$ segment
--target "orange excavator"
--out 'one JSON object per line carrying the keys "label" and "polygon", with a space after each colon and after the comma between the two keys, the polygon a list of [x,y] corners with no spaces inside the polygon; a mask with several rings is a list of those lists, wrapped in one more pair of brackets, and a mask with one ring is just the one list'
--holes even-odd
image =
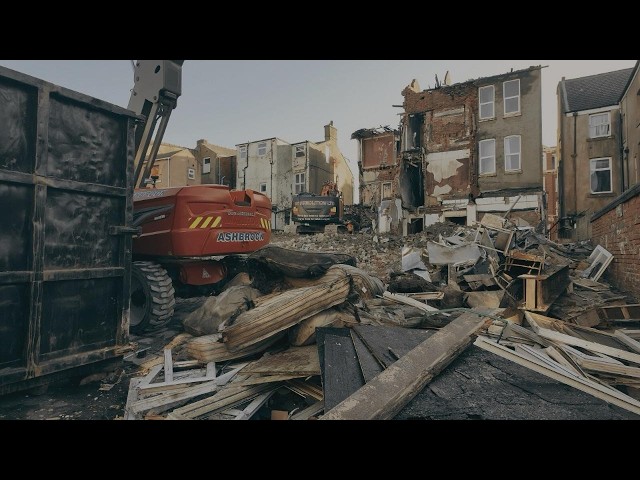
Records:
{"label": "orange excavator", "polygon": [[134,66],[134,83],[128,108],[146,119],[135,128],[135,162],[133,205],[133,224],[138,230],[133,239],[133,262],[131,280],[130,331],[138,334],[168,324],[174,312],[176,288],[183,292],[212,292],[223,283],[228,273],[227,262],[232,256],[250,253],[269,243],[271,232],[271,200],[263,194],[250,189],[235,191],[224,185],[208,184],[159,189],[146,187],[151,183],[154,163],[172,110],[177,106],[177,99],[181,94],[181,72],[183,60],[137,60]]}

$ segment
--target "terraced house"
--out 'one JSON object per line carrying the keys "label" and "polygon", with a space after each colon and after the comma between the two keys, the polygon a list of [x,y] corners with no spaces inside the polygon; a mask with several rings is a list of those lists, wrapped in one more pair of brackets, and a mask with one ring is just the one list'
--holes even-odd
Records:
{"label": "terraced house", "polygon": [[558,137],[560,218],[559,238],[564,241],[579,241],[591,238],[590,217],[623,192],[629,176],[622,167],[623,152],[620,101],[632,75],[633,67],[579,78],[560,80],[557,89],[558,111]]}

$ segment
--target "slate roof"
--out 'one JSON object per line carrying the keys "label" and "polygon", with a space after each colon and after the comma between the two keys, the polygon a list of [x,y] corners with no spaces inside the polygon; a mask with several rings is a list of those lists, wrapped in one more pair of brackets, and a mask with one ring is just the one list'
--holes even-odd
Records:
{"label": "slate roof", "polygon": [[217,154],[218,156],[223,157],[232,156],[236,155],[236,149],[233,149],[214,144],[212,144],[205,140],[204,142],[205,146]]}
{"label": "slate roof", "polygon": [[618,104],[620,100],[633,71],[633,67],[625,69],[561,81],[563,99],[564,113],[569,112],[589,110]]}

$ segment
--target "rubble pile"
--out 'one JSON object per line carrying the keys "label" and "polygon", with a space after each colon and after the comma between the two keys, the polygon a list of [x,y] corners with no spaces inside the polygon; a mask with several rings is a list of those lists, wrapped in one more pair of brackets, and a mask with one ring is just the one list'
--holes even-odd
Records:
{"label": "rubble pile", "polygon": [[294,250],[332,252],[343,252],[355,257],[358,267],[388,283],[392,272],[401,272],[401,264],[402,250],[404,246],[420,248],[425,248],[430,240],[437,239],[439,234],[447,236],[460,227],[456,224],[448,222],[434,224],[420,233],[404,236],[385,234],[377,234],[362,230],[353,234],[328,235],[323,233],[312,235],[301,235],[279,232],[272,232],[271,244]]}
{"label": "rubble pile", "polygon": [[640,391],[640,331],[632,329],[640,316],[640,307],[599,280],[613,257],[604,249],[585,243],[561,246],[528,227],[514,224],[496,215],[486,214],[476,225],[436,224],[421,233],[405,237],[369,234],[299,236],[274,233],[271,244],[248,256],[244,265],[248,271],[238,273],[218,296],[206,299],[183,320],[185,330],[140,377],[132,378],[125,416],[129,419],[390,419],[428,382],[475,339],[475,345],[640,415],[640,403],[629,394]]}

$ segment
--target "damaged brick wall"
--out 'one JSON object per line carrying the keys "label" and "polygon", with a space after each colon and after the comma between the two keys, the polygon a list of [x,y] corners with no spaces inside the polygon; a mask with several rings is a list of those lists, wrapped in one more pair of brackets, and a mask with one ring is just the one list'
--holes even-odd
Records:
{"label": "damaged brick wall", "polygon": [[[379,206],[382,200],[387,199],[396,198],[398,190],[398,166],[388,167],[388,168],[363,171],[360,184],[360,203],[366,206]],[[390,183],[391,185],[390,190],[385,190],[384,185]]]}
{"label": "damaged brick wall", "polygon": [[382,200],[398,197],[397,162],[397,148],[398,136],[396,130],[387,132],[371,133],[367,136],[356,136],[360,144],[360,158],[359,165],[360,185],[359,189],[360,197],[360,203],[366,206],[379,206]]}
{"label": "damaged brick wall", "polygon": [[362,165],[364,169],[372,168],[376,168],[387,165],[394,165],[396,162],[396,138],[393,132],[382,134],[372,137],[362,139]]}
{"label": "damaged brick wall", "polygon": [[[424,189],[426,197],[439,197],[443,199],[464,197],[472,192],[472,187],[475,183],[474,173],[476,168],[473,160],[476,140],[475,111],[478,100],[477,87],[471,83],[440,87],[436,89],[417,92],[408,87],[403,91],[405,115],[402,124],[407,125],[409,115],[425,112],[420,144],[424,147],[425,154],[422,159],[423,165]],[[433,203],[426,199],[425,204]]]}
{"label": "damaged brick wall", "polygon": [[605,280],[614,285],[621,290],[640,296],[640,184],[619,197],[607,207],[594,215],[591,221],[592,241],[608,250],[615,257],[605,272]]}

